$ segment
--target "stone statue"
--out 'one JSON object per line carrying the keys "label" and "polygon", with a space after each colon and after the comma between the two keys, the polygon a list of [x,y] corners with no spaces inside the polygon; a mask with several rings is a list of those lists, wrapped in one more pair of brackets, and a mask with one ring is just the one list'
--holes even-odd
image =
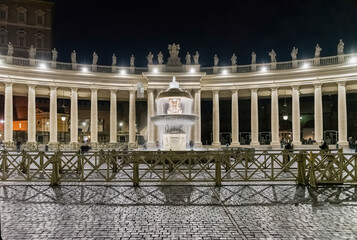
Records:
{"label": "stone statue", "polygon": [[74,49],[73,52],[71,54],[71,61],[72,63],[76,63],[76,53]]}
{"label": "stone statue", "polygon": [[322,49],[319,45],[318,43],[315,48],[315,58],[319,58],[320,57],[320,53]]}
{"label": "stone statue", "polygon": [[186,62],[186,65],[190,65],[191,63],[191,56],[188,51],[185,58]]}
{"label": "stone statue", "polygon": [[271,57],[271,62],[276,62],[276,54],[274,50],[273,51],[273,48],[271,52],[269,52],[269,56]]}
{"label": "stone statue", "polygon": [[173,45],[168,44],[168,48],[170,56],[168,59],[167,65],[175,66],[180,65],[181,65],[180,58],[178,56],[180,48],[180,45],[178,44],[173,43]]}
{"label": "stone statue", "polygon": [[158,55],[157,54],[158,60],[158,64],[163,64],[163,55],[161,51],[160,51]]}
{"label": "stone statue", "polygon": [[33,45],[31,45],[28,51],[29,53],[29,58],[34,59],[36,55],[36,48],[33,47]]}
{"label": "stone statue", "polygon": [[237,63],[237,58],[235,54],[234,52],[231,58],[232,66],[235,66]]}
{"label": "stone statue", "polygon": [[293,47],[292,51],[291,52],[291,56],[292,60],[297,60],[298,48]]}
{"label": "stone statue", "polygon": [[150,51],[147,57],[146,57],[148,61],[148,64],[153,64],[153,55]]}
{"label": "stone statue", "polygon": [[9,42],[8,46],[8,50],[7,54],[8,56],[12,56],[13,54],[13,46],[11,42]]}
{"label": "stone statue", "polygon": [[337,46],[337,54],[339,55],[344,54],[344,44],[341,38],[339,41],[339,44]]}
{"label": "stone statue", "polygon": [[214,59],[214,66],[218,66],[219,58],[218,59],[217,54],[215,54]]}
{"label": "stone statue", "polygon": [[254,51],[253,51],[251,55],[252,56],[251,63],[252,64],[256,64],[256,55]]}
{"label": "stone statue", "polygon": [[200,64],[199,63],[199,54],[197,50],[194,56],[193,57],[195,66],[196,65]]}
{"label": "stone statue", "polygon": [[115,54],[113,54],[112,57],[112,66],[115,66],[117,63],[117,59]]}
{"label": "stone statue", "polygon": [[97,65],[98,59],[98,54],[97,56],[96,52],[93,52],[93,56],[92,65]]}
{"label": "stone statue", "polygon": [[134,67],[135,58],[132,54],[131,56],[130,61],[130,67]]}
{"label": "stone statue", "polygon": [[52,61],[56,61],[58,56],[58,53],[55,47],[52,51]]}

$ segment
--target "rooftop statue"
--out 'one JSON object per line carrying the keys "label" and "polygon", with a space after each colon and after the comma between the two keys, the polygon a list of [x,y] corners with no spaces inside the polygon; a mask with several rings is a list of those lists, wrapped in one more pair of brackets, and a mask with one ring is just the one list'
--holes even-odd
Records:
{"label": "rooftop statue", "polygon": [[148,64],[153,64],[153,55],[150,51],[147,57],[146,57],[148,61]]}
{"label": "rooftop statue", "polygon": [[7,54],[8,56],[12,56],[13,54],[13,46],[11,42],[9,42],[8,46],[8,50]]}
{"label": "rooftop statue", "polygon": [[112,57],[112,66],[115,66],[117,63],[117,58],[115,54],[113,54]]}
{"label": "rooftop statue", "polygon": [[341,38],[339,41],[339,44],[337,46],[337,54],[339,55],[344,54],[344,44]]}
{"label": "rooftop statue", "polygon": [[199,63],[199,54],[197,50],[194,56],[193,57],[195,66],[196,65],[200,64]]}
{"label": "rooftop statue", "polygon": [[72,63],[76,63],[76,53],[74,49],[73,52],[71,54],[71,61]]}
{"label": "rooftop statue", "polygon": [[191,63],[191,56],[188,51],[185,58],[186,62],[186,65],[190,65]]}
{"label": "rooftop statue", "polygon": [[320,56],[320,54],[322,49],[319,45],[318,43],[315,48],[315,58],[321,57]]}
{"label": "rooftop statue", "polygon": [[52,51],[52,61],[56,61],[58,56],[58,53],[55,47]]}
{"label": "rooftop statue", "polygon": [[167,65],[181,65],[180,58],[178,56],[180,48],[180,45],[178,44],[173,43],[171,46],[169,43],[168,48],[170,56],[168,59]]}
{"label": "rooftop statue", "polygon": [[298,48],[293,47],[292,51],[291,52],[291,56],[292,60],[297,60]]}
{"label": "rooftop statue", "polygon": [[29,58],[34,59],[36,55],[36,48],[33,47],[33,45],[31,45],[28,51],[29,53]]}
{"label": "rooftop statue", "polygon": [[218,59],[217,54],[215,54],[214,59],[214,66],[218,66],[219,58]]}
{"label": "rooftop statue", "polygon": [[134,55],[131,55],[130,62],[130,67],[134,67],[135,58]]}
{"label": "rooftop statue", "polygon": [[160,51],[158,55],[157,54],[158,60],[158,64],[163,64],[163,55],[161,51]]}
{"label": "rooftop statue", "polygon": [[93,59],[92,63],[93,65],[97,65],[98,60],[98,56],[95,51],[94,53],[93,51]]}
{"label": "rooftop statue", "polygon": [[232,67],[233,65],[234,67],[237,63],[237,58],[234,52],[231,58]]}
{"label": "rooftop statue", "polygon": [[269,51],[269,55],[271,58],[271,62],[276,62],[276,54],[274,50],[272,49],[270,53]]}
{"label": "rooftop statue", "polygon": [[252,64],[256,64],[256,55],[254,51],[253,51],[251,55],[252,56],[251,63]]}

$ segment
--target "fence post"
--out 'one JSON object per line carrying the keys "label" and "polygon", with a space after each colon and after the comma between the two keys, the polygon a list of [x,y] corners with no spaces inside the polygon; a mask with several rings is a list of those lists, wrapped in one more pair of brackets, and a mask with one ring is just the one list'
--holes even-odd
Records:
{"label": "fence post", "polygon": [[59,175],[59,167],[60,159],[59,154],[57,151],[53,156],[51,161],[52,165],[52,170],[51,181],[50,186],[58,186],[60,184]]}
{"label": "fence post", "polygon": [[299,151],[297,163],[298,163],[298,173],[297,180],[298,184],[306,185],[305,170],[306,167],[304,155],[302,152],[303,151]]}
{"label": "fence post", "polygon": [[316,178],[314,166],[315,159],[315,155],[310,151],[310,164],[309,173],[309,177],[308,182],[309,180],[309,185],[313,187],[316,187]]}
{"label": "fence post", "polygon": [[221,180],[222,182],[221,175],[221,171],[222,155],[221,157],[219,153],[217,153],[215,160],[215,182],[216,186],[221,186]]}
{"label": "fence post", "polygon": [[1,166],[2,172],[2,180],[6,180],[6,178],[8,170],[7,157],[8,152],[6,149],[2,151],[2,162]]}
{"label": "fence post", "polygon": [[117,155],[118,155],[116,151],[113,149],[110,153],[110,160],[113,166],[113,173],[117,173],[118,172],[118,168]]}
{"label": "fence post", "polygon": [[134,187],[138,187],[139,185],[139,180],[140,182],[139,175],[139,166],[138,157],[137,159],[136,154],[132,152],[133,162],[133,185]]}
{"label": "fence post", "polygon": [[174,170],[173,163],[173,154],[171,149],[170,148],[169,157],[169,163],[168,161],[169,167],[169,173],[170,173]]}
{"label": "fence post", "polygon": [[20,165],[20,169],[22,173],[27,174],[27,170],[28,172],[26,161],[27,163],[26,159],[27,161],[27,156],[24,150],[22,150],[21,155],[22,159]]}

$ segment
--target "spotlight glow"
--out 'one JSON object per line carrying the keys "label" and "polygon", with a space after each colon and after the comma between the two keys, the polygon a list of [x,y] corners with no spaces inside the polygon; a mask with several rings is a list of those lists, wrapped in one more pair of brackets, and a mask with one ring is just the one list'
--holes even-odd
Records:
{"label": "spotlight glow", "polygon": [[349,61],[351,63],[357,63],[357,58],[355,57],[351,57]]}
{"label": "spotlight glow", "polygon": [[222,74],[227,74],[228,72],[228,70],[224,69],[223,71],[222,69]]}
{"label": "spotlight glow", "polygon": [[120,74],[125,75],[126,74],[126,70],[122,69],[121,71],[120,69]]}
{"label": "spotlight glow", "polygon": [[267,72],[267,67],[262,67],[261,70],[261,72]]}
{"label": "spotlight glow", "polygon": [[66,119],[65,115],[64,117],[63,115],[61,118],[62,121],[65,121]]}
{"label": "spotlight glow", "polygon": [[87,71],[88,73],[88,68],[87,67],[83,67],[82,70],[82,72],[86,73]]}
{"label": "spotlight glow", "polygon": [[283,118],[285,120],[289,119],[288,118],[288,115],[284,115]]}
{"label": "spotlight glow", "polygon": [[308,69],[310,66],[310,64],[308,63],[304,63],[302,66],[303,69]]}
{"label": "spotlight glow", "polygon": [[158,69],[156,68],[154,68],[153,71],[154,73],[158,73]]}
{"label": "spotlight glow", "polygon": [[40,69],[46,69],[47,67],[45,63],[40,63],[39,66]]}
{"label": "spotlight glow", "polygon": [[191,68],[190,71],[190,73],[195,73],[195,69],[193,68]]}

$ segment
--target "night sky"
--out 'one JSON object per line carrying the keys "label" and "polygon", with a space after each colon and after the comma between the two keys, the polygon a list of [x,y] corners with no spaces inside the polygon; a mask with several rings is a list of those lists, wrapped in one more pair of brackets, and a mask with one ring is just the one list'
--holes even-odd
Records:
{"label": "night sky", "polygon": [[200,54],[200,65],[205,66],[212,66],[214,53],[221,59],[219,65],[229,65],[232,52],[238,56],[238,64],[250,64],[251,52],[255,51],[257,55],[257,62],[269,62],[268,52],[273,48],[277,54],[277,61],[286,61],[291,59],[290,53],[293,46],[299,48],[298,59],[309,58],[313,57],[316,42],[322,47],[321,56],[336,55],[336,47],[341,37],[345,44],[345,53],[357,52],[357,0],[286,0],[210,1],[125,1],[103,0],[99,1],[89,0],[54,0],[55,4],[54,23],[54,45],[59,51],[59,61],[70,62],[70,52],[75,49],[77,53],[77,62],[90,64],[92,60],[92,54],[95,50],[99,56],[98,65],[110,65],[112,53],[116,53],[118,65],[127,67],[132,53],[136,59],[135,66],[146,66],[147,62],[145,58],[150,50],[155,55],[154,62],[159,51],[163,51],[165,62],[168,56],[167,44],[178,43],[181,47],[180,56],[183,63],[186,52],[193,53],[198,50]]}

